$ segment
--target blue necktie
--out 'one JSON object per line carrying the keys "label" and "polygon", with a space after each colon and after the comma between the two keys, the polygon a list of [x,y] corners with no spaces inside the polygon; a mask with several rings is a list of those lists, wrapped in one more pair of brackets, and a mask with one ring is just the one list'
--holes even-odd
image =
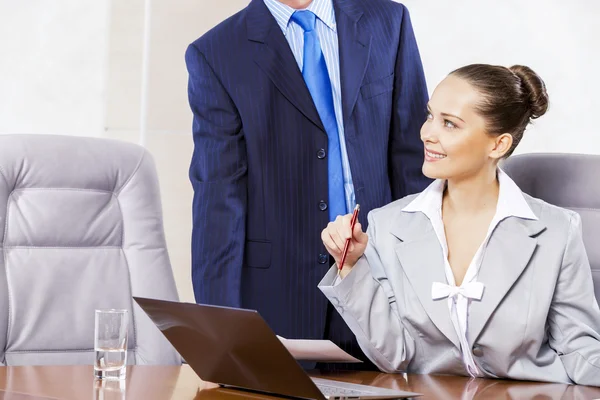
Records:
{"label": "blue necktie", "polygon": [[291,18],[304,30],[304,49],[302,74],[314,102],[328,137],[328,188],[329,204],[328,208],[330,221],[334,220],[339,215],[343,215],[347,213],[345,197],[341,152],[332,91],[332,87],[327,68],[315,27],[316,21],[316,16],[313,12],[305,10],[295,12]]}

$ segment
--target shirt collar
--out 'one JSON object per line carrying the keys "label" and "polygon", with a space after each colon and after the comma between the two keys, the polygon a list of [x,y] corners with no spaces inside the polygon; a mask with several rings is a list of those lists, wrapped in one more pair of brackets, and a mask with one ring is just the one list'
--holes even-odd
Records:
{"label": "shirt collar", "polygon": [[[525,219],[538,220],[537,216],[533,212],[524,197],[522,192],[516,184],[502,169],[498,168],[499,192],[498,203],[494,220],[501,220],[512,216]],[[407,212],[423,212],[430,220],[437,215],[441,215],[442,199],[445,186],[445,180],[438,179],[432,183],[401,211]]]}
{"label": "shirt collar", "polygon": [[[335,32],[336,28],[335,15],[332,0],[313,0],[306,9],[313,12],[325,25]],[[276,0],[264,0],[265,4],[268,8],[285,35],[287,34],[287,28],[293,13],[297,10],[284,4]]]}

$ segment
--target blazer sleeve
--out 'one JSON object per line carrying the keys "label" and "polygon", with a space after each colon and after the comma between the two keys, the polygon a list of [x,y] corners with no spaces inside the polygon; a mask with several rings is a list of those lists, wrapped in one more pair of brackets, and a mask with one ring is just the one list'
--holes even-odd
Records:
{"label": "blazer sleeve", "polygon": [[420,137],[420,130],[426,119],[426,110],[428,99],[427,87],[419,51],[408,11],[405,6],[401,5],[402,9],[400,36],[395,69],[393,99],[393,112],[390,136],[389,156],[390,176],[393,200],[399,199],[407,195],[422,192],[432,181],[423,175],[422,170],[424,159],[424,147]]}
{"label": "blazer sleeve", "polygon": [[571,218],[566,246],[560,271],[548,317],[549,332],[549,344],[559,355],[570,379],[576,384],[600,386],[600,310],[594,292],[591,270],[582,238],[581,221],[579,214],[573,213]]}
{"label": "blazer sleeve", "polygon": [[337,275],[337,265],[333,266],[319,284],[320,289],[334,306],[355,335],[360,346],[367,357],[381,370],[389,373],[406,371],[408,365],[415,353],[415,342],[402,324],[399,316],[394,293],[388,281],[375,245],[375,224],[372,219],[372,213],[369,213],[369,222],[368,227],[369,243],[364,254],[346,277],[334,286]]}
{"label": "blazer sleeve", "polygon": [[188,47],[185,57],[189,75],[188,90],[189,102],[193,115],[194,149],[189,174],[194,191],[193,203],[192,252],[192,278],[196,302],[236,307],[240,307],[242,266],[243,262],[247,205],[247,158],[241,118],[233,102],[205,57],[193,43]]}

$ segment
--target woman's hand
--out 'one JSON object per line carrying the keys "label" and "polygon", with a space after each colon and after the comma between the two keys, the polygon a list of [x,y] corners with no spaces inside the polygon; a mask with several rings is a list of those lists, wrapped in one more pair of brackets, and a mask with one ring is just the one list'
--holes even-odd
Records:
{"label": "woman's hand", "polygon": [[355,224],[353,233],[351,230],[351,224],[352,214],[348,214],[343,216],[338,216],[335,221],[329,223],[326,228],[322,231],[321,238],[327,250],[333,257],[338,265],[338,267],[341,260],[344,247],[347,239],[351,238],[346,258],[340,275],[342,278],[346,276],[359,259],[364,254],[368,241],[368,235],[362,231],[361,224],[357,221]]}

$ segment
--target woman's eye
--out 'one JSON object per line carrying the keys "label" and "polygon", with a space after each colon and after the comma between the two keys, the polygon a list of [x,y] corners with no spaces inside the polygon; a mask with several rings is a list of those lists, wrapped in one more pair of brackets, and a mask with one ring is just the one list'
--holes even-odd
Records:
{"label": "woman's eye", "polygon": [[448,120],[444,120],[444,126],[447,128],[453,129],[456,128],[456,125],[452,122]]}

